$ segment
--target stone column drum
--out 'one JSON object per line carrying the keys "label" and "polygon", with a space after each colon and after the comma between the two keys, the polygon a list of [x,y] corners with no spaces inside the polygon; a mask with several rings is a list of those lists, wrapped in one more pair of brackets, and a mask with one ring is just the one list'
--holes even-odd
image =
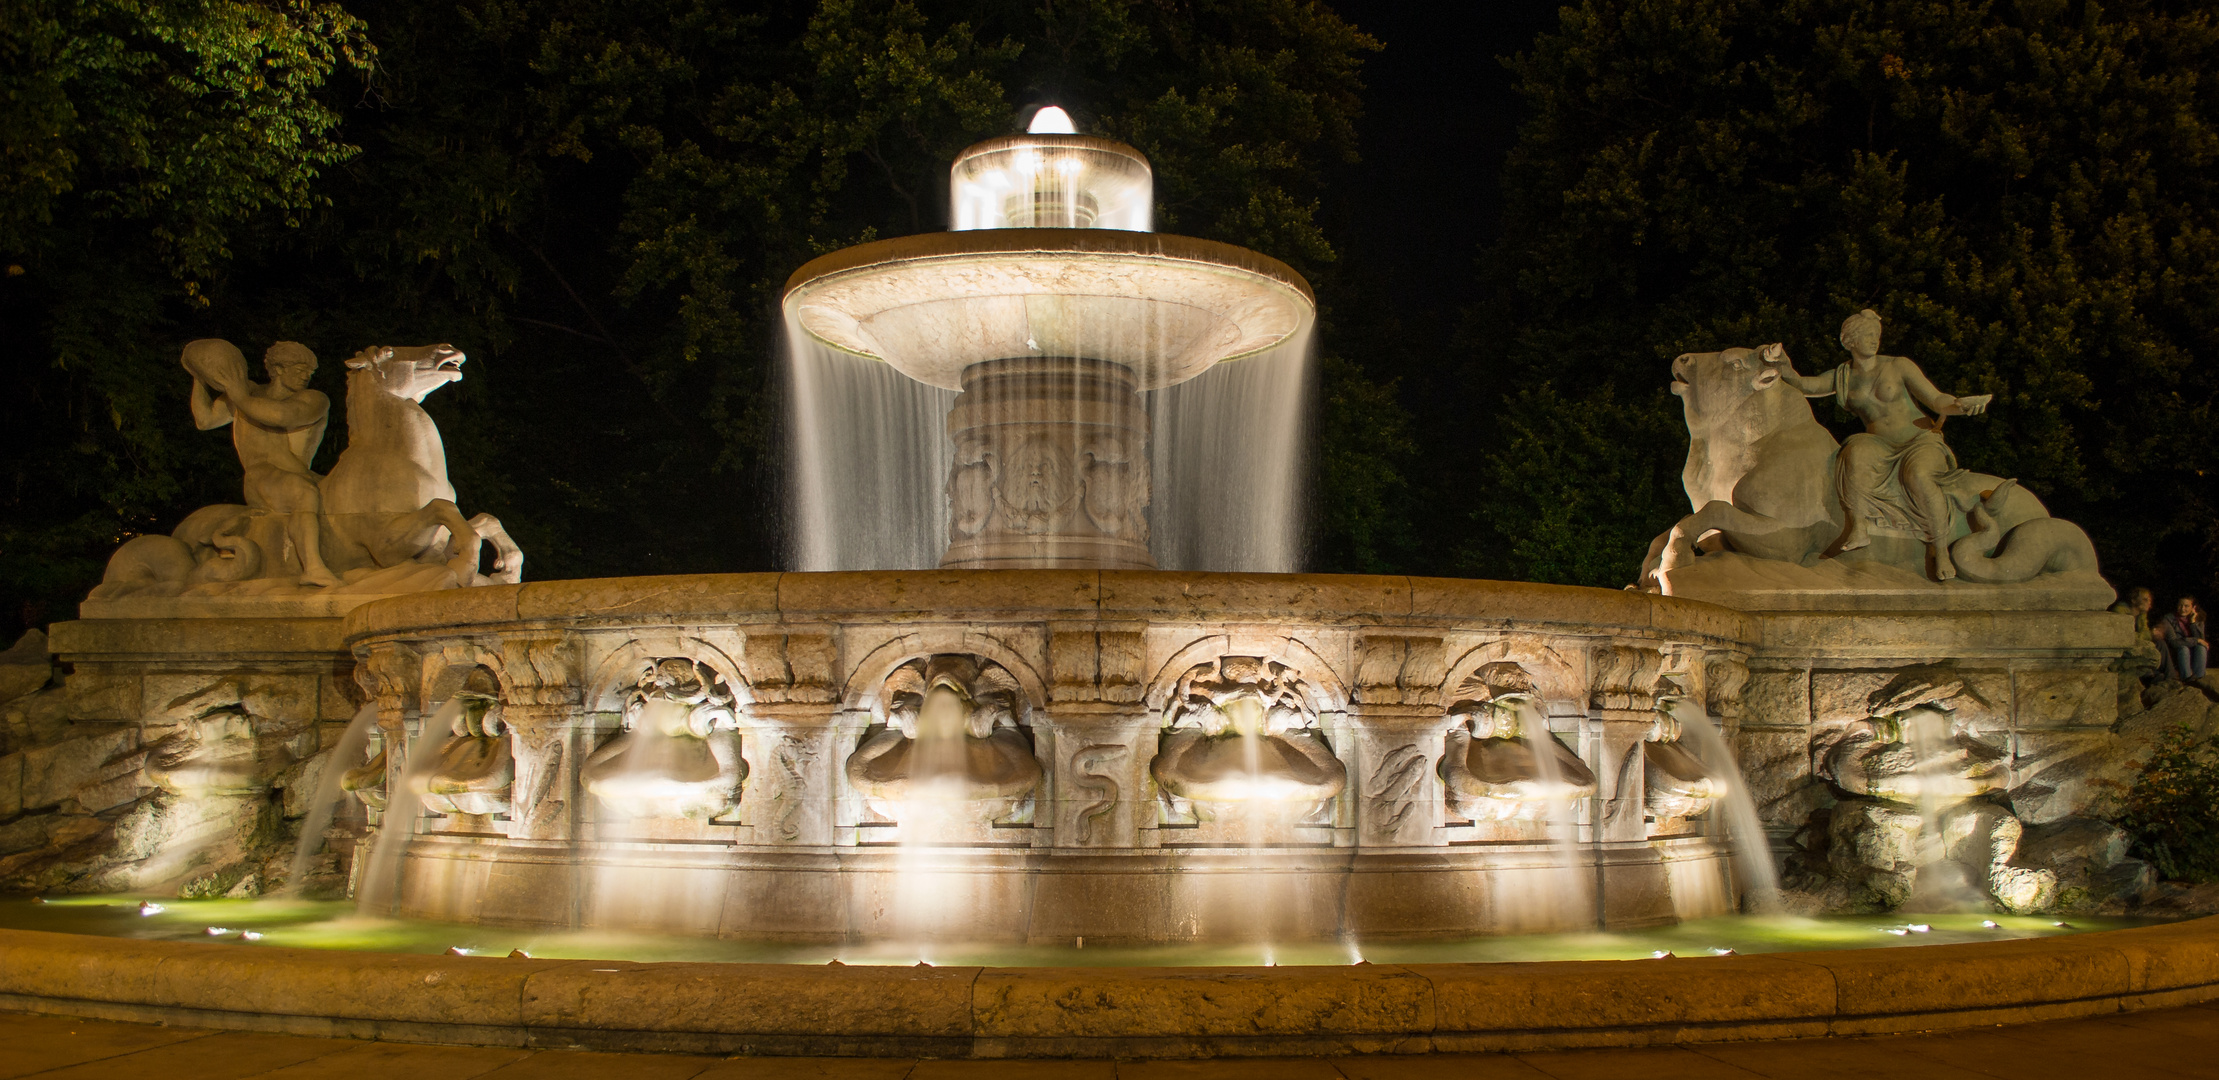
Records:
{"label": "stone column drum", "polygon": [[946,421],[957,459],[946,486],[950,505],[950,546],[941,563],[946,568],[979,569],[1011,567],[1153,569],[1145,510],[1149,502],[1148,420],[1137,396],[1133,371],[1116,363],[1068,357],[1026,357],[975,363],[963,372],[964,391]]}

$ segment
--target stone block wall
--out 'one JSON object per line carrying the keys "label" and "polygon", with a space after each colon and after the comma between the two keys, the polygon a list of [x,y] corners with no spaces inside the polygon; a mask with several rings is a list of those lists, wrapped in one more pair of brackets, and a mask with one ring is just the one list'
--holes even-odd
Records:
{"label": "stone block wall", "polygon": [[[0,754],[0,889],[11,893],[132,892],[195,895],[254,895],[283,878],[329,747],[362,702],[337,619],[116,620],[57,624],[53,640],[41,643],[39,663],[50,675],[34,690],[0,707],[8,719]],[[55,667],[48,648],[67,663]]]}

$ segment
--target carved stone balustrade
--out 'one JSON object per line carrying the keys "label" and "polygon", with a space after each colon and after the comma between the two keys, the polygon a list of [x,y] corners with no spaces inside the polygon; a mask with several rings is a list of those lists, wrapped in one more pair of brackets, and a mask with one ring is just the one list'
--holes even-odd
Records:
{"label": "carved stone balustrade", "polygon": [[[947,571],[737,575],[545,583],[380,600],[349,615],[346,636],[368,669],[392,670],[411,725],[463,688],[459,670],[494,670],[517,765],[509,814],[485,816],[481,832],[426,826],[403,859],[402,910],[436,918],[657,928],[792,940],[865,940],[911,932],[922,874],[961,890],[964,930],[979,939],[1166,941],[1328,933],[1427,934],[1546,928],[1510,917],[1511,896],[1563,857],[1602,866],[1603,903],[1547,915],[1565,924],[1646,923],[1721,913],[1734,898],[1725,842],[1701,831],[1651,839],[1640,833],[1641,777],[1616,778],[1615,730],[1649,714],[1659,666],[1748,654],[1750,627],[1734,612],[1654,595],[1445,580],[1111,571]],[[610,807],[612,768],[638,753],[660,781],[711,786],[730,798]],[[925,835],[913,826],[922,778],[946,779],[961,827]],[[1603,812],[1613,794],[1635,800],[1630,839]],[[1524,754],[1518,777],[1492,775],[1497,742]],[[1508,800],[1491,825],[1471,813],[1485,797]],[[1557,785],[1539,802],[1518,795],[1545,775]],[[650,720],[664,731],[651,754],[638,741]],[[1535,806],[1553,801],[1564,819],[1541,825]],[[944,762],[925,735],[945,726]],[[1582,839],[1563,849],[1558,825]]]}

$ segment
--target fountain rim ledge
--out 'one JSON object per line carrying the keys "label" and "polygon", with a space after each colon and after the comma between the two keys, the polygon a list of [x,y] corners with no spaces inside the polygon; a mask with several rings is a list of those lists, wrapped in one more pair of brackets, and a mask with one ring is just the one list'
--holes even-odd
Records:
{"label": "fountain rim ledge", "polygon": [[[1134,368],[1144,390],[1184,383],[1216,364],[1268,354],[1315,325],[1316,297],[1302,276],[1276,259],[1237,246],[1175,235],[1101,228],[1020,228],[919,234],[845,248],[804,264],[789,281],[780,304],[793,330],[836,352],[889,364],[912,379],[943,389],[962,390],[962,371],[973,363],[1028,354],[1028,348],[1061,357],[1076,352]],[[1077,325],[1108,317],[1099,306],[1135,303],[1196,313],[1215,329],[1158,355],[1165,343],[1148,336],[1125,343],[1125,354],[1096,352],[1076,341],[1038,343],[1028,304],[1039,299],[1094,312]],[[955,302],[970,330],[950,341],[947,327],[922,328],[908,324],[899,313]]]}
{"label": "fountain rim ledge", "polygon": [[1761,638],[1758,617],[1711,603],[1662,595],[1570,585],[1391,575],[1351,575],[1149,570],[922,569],[889,571],[793,571],[568,579],[401,595],[372,600],[346,613],[341,636],[350,643],[385,635],[510,624],[592,624],[682,619],[699,622],[747,623],[806,615],[914,622],[949,621],[987,614],[1037,619],[1234,623],[1257,619],[1311,618],[1325,625],[1357,626],[1380,622],[1502,626],[1576,625],[1589,635],[1617,630],[1682,633],[1752,645]]}
{"label": "fountain rim ledge", "polygon": [[797,290],[826,278],[894,263],[980,256],[1054,254],[1133,256],[1194,263],[1249,272],[1295,290],[1314,308],[1317,298],[1306,279],[1286,263],[1261,253],[1229,243],[1175,234],[1092,228],[1008,228],[922,233],[874,241],[839,249],[810,260],[790,275],[781,293],[782,301],[789,301]]}
{"label": "fountain rim ledge", "polygon": [[1963,1029],[2188,1005],[2219,999],[2219,916],[2157,926],[2000,942],[1652,960],[1279,967],[1095,968],[894,967],[519,959],[398,954],[135,940],[27,930],[0,930],[0,1009],[226,1029],[450,1044],[781,1056],[1080,1057],[1171,1058],[1500,1051],[1646,1046]]}

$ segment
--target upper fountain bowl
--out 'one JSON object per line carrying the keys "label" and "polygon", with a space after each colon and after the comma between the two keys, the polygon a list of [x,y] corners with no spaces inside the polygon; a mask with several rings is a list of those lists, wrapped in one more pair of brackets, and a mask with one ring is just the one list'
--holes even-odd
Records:
{"label": "upper fountain bowl", "polygon": [[961,373],[974,363],[1028,356],[1083,357],[1117,363],[1134,371],[1139,390],[1176,385],[1223,361],[1257,354],[1305,331],[1314,319],[1314,294],[1299,273],[1275,259],[1235,246],[1201,239],[1107,228],[1008,228],[921,234],[850,247],[812,260],[788,279],[783,308],[791,323],[825,346],[887,362],[911,378],[940,388],[961,389]]}
{"label": "upper fountain bowl", "polygon": [[1113,140],[1061,132],[1036,133],[987,140],[967,148],[952,164],[950,179],[950,219],[954,230],[1051,227],[1152,231],[1153,170],[1139,150]]}

